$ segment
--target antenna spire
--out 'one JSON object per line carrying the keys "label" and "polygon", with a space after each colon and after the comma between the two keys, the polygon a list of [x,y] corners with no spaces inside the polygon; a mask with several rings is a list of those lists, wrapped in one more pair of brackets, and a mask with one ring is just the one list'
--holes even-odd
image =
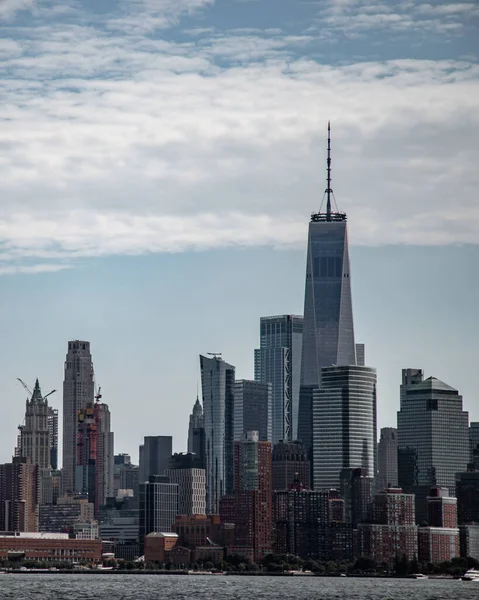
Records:
{"label": "antenna spire", "polygon": [[332,191],[331,184],[331,142],[330,125],[330,121],[328,121],[328,142],[327,165],[327,187],[326,191],[327,199],[327,205],[326,209],[327,221],[331,221],[331,195]]}

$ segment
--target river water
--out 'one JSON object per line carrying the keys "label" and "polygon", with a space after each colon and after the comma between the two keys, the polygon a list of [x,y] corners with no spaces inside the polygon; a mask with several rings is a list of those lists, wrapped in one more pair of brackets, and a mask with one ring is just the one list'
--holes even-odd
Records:
{"label": "river water", "polygon": [[425,600],[479,600],[479,583],[456,580],[410,580],[355,578],[287,577],[202,576],[122,575],[107,574],[102,575],[0,574],[0,600],[7,600],[109,600],[186,600],[199,598],[217,600]]}

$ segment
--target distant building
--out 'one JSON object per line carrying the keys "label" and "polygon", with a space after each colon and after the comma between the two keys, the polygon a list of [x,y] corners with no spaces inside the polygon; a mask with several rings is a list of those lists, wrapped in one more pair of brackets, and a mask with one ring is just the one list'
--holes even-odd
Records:
{"label": "distant building", "polygon": [[359,555],[371,557],[377,563],[384,563],[392,565],[396,556],[405,556],[410,560],[417,556],[418,546],[417,528],[415,524],[415,513],[414,496],[410,494],[404,494],[400,488],[391,488],[376,494],[372,502],[371,523],[358,524]]}
{"label": "distant building", "polygon": [[479,449],[479,422],[471,422],[469,426],[469,431],[470,453],[470,461],[473,462],[474,460],[474,450]]}
{"label": "distant building", "polygon": [[378,491],[391,487],[396,487],[398,484],[398,440],[396,428],[387,427],[381,429],[380,440],[378,446],[378,473],[376,486]]}
{"label": "distant building", "polygon": [[144,443],[140,448],[140,462],[139,466],[140,478],[140,484],[147,482],[151,476],[158,475],[163,476],[165,471],[168,467],[170,458],[172,454],[172,436],[145,436]]}
{"label": "distant building", "polygon": [[464,558],[471,557],[479,561],[479,524],[471,524],[469,525],[459,525],[460,547],[460,556]]}
{"label": "distant building", "polygon": [[50,465],[53,470],[58,470],[58,409],[55,409],[49,405],[48,410],[47,421],[49,433],[50,455]]}
{"label": "distant building", "polygon": [[13,554],[18,558],[46,562],[76,562],[81,561],[100,562],[102,554],[102,540],[69,539],[68,534],[54,533],[34,533],[0,532],[0,559],[5,560],[10,558]]}
{"label": "distant building", "polygon": [[247,380],[236,380],[234,390],[234,413],[233,417],[234,427],[234,440],[239,442],[247,431],[258,431],[260,441],[272,441],[272,399],[271,384]]}
{"label": "distant building", "polygon": [[165,476],[151,475],[148,482],[140,484],[139,521],[139,535],[140,549],[144,549],[144,544],[145,536],[153,532],[171,532],[178,512],[178,484],[170,482],[169,478]]}
{"label": "distant building", "polygon": [[78,412],[94,402],[94,375],[92,357],[90,351],[90,343],[86,341],[74,340],[68,342],[68,351],[66,356],[63,389],[63,442],[62,483],[64,492],[74,493],[75,487],[75,480],[77,460],[78,432]]}
{"label": "distant building", "polygon": [[174,533],[168,532],[151,532],[145,536],[144,547],[144,555],[146,563],[157,563],[162,564],[170,562],[170,553],[176,545],[179,537]]}
{"label": "distant building", "polygon": [[460,525],[466,524],[479,523],[479,449],[475,449],[473,457],[473,462],[469,463],[467,471],[460,472],[456,474],[456,493],[457,499],[458,521]]}
{"label": "distant building", "polygon": [[202,462],[200,457],[198,457],[194,454],[186,453],[188,454],[174,454],[170,460],[170,466],[165,472],[171,483],[178,483],[178,514],[185,515],[205,514],[206,510],[206,480],[205,471],[201,466]]}
{"label": "distant building", "polygon": [[139,546],[137,547],[139,536],[139,503],[138,498],[132,497],[125,497],[123,498],[108,498],[106,504],[100,507],[99,518],[99,532],[102,540],[108,540],[115,543],[115,554],[118,558],[133,555],[139,556]]}
{"label": "distant building", "polygon": [[234,546],[234,527],[230,524],[226,524],[222,523],[219,515],[198,515],[189,516],[183,515],[177,515],[173,530],[178,536],[178,543],[190,549],[207,546],[208,544],[212,543],[224,546]]}
{"label": "distant building", "polygon": [[300,442],[287,442],[281,441],[274,445],[272,455],[272,485],[274,491],[288,490],[295,480],[299,479],[305,489],[310,489],[310,465],[304,445]]}
{"label": "distant building", "polygon": [[340,486],[341,496],[344,500],[345,504],[345,512],[346,522],[351,523],[355,530],[359,523],[364,523],[368,521],[370,516],[370,505],[373,499],[374,487],[374,478],[368,475],[368,469],[356,468],[354,469],[342,469],[340,476]]}
{"label": "distant building", "polygon": [[418,527],[418,558],[420,562],[435,563],[440,563],[445,561],[449,561],[459,556],[460,551],[459,538],[459,530],[457,527],[457,515],[456,498],[449,497],[447,489],[432,488],[427,500],[428,527]]}
{"label": "distant building", "polygon": [[49,469],[47,470],[43,470],[40,475],[40,505],[49,504],[56,504],[58,497],[61,496],[62,484],[61,471]]}
{"label": "distant building", "polygon": [[97,515],[100,505],[104,504],[107,498],[113,495],[114,491],[113,481],[114,475],[114,435],[110,428],[110,413],[108,405],[99,402],[89,403],[87,407],[78,411],[77,454],[77,460],[75,486],[75,491],[86,496],[95,505],[95,515]]}
{"label": "distant building", "polygon": [[398,415],[398,474],[399,484],[406,492],[415,494],[416,504],[416,519],[419,524],[426,523],[426,499],[431,488],[436,487],[447,488],[452,496],[455,492],[456,473],[464,471],[469,460],[469,446],[468,413],[462,410],[462,399],[457,390],[433,377],[423,380],[421,370],[404,369],[401,390],[401,406]]}
{"label": "distant building", "polygon": [[301,371],[301,361],[303,326],[303,316],[292,315],[265,316],[260,319],[260,348],[255,350],[255,380],[262,383],[271,383],[272,415],[272,438],[267,439],[275,444],[281,440],[290,441],[297,439],[298,431],[299,395]]}
{"label": "distant building", "polygon": [[29,532],[38,532],[39,481],[39,473],[38,466],[31,463],[29,457],[13,457],[12,463],[0,464],[0,530],[6,531]]}
{"label": "distant building", "polygon": [[361,468],[366,470],[369,477],[374,477],[376,473],[377,458],[376,451],[376,370],[368,367],[354,366],[335,366],[322,368],[321,387],[313,392],[313,486],[316,490],[340,487],[340,473],[345,468]]}
{"label": "distant building", "polygon": [[193,453],[198,457],[201,463],[199,468],[206,468],[205,461],[205,435],[203,411],[199,398],[197,398],[191,415],[190,414],[187,447],[188,453]]}
{"label": "distant building", "polygon": [[208,514],[217,514],[219,510],[219,502],[222,495],[233,493],[233,467],[234,425],[233,421],[234,409],[234,397],[235,367],[222,360],[218,355],[210,357],[200,356],[200,360],[205,434],[206,482],[206,505]]}
{"label": "distant building", "polygon": [[47,399],[43,398],[38,380],[37,378],[31,398],[26,400],[25,420],[24,425],[19,426],[19,440],[20,438],[19,450],[15,453],[19,456],[28,457],[32,465],[38,465],[39,469],[46,469],[50,468],[51,462],[51,447],[49,423],[49,408]]}
{"label": "distant building", "polygon": [[49,532],[58,533],[73,533],[75,524],[82,523],[91,523],[94,519],[94,505],[85,498],[81,498],[70,496],[60,496],[57,500],[55,504],[45,504],[40,506],[39,515],[39,531],[47,533]]}

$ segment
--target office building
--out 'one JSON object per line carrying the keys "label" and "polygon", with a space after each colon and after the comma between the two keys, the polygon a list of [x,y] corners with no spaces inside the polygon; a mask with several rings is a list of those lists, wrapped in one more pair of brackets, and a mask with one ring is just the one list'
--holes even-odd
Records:
{"label": "office building", "polygon": [[457,390],[433,377],[423,380],[422,372],[418,370],[413,382],[410,382],[409,374],[413,370],[403,370],[403,384],[401,388],[401,407],[398,413],[398,474],[399,484],[406,492],[415,494],[416,502],[416,517],[419,525],[427,521],[426,508],[426,499],[431,488],[436,487],[447,488],[452,496],[455,492],[456,473],[465,471],[470,455],[468,421],[468,413],[462,410],[462,399]]}
{"label": "office building", "polygon": [[73,533],[75,525],[79,523],[90,523],[94,521],[94,505],[85,498],[70,496],[59,496],[55,504],[44,504],[40,506],[39,513],[39,532],[50,532],[63,533],[61,532]]}
{"label": "office building", "polygon": [[370,516],[370,505],[373,499],[374,487],[374,478],[369,475],[367,469],[359,468],[343,469],[340,475],[340,486],[341,496],[344,500],[345,504],[345,516],[346,522],[351,523],[355,530],[359,523],[367,522]]}
{"label": "office building", "polygon": [[390,488],[376,494],[373,500],[371,510],[371,523],[358,523],[358,545],[359,555],[370,557],[377,563],[393,564],[396,557],[405,555],[410,561],[417,557],[418,547],[418,535],[415,523],[415,515],[414,496],[410,494],[404,494],[400,488]]}
{"label": "office building", "polygon": [[39,501],[41,505],[48,504],[55,504],[62,491],[61,478],[61,470],[45,469],[40,474],[40,499]]}
{"label": "office building", "polygon": [[53,470],[58,470],[58,409],[55,409],[49,405],[48,410],[47,421],[49,433],[50,449],[50,465]]}
{"label": "office building", "polygon": [[200,355],[201,378],[205,435],[206,491],[206,509],[208,514],[217,514],[219,510],[219,502],[221,497],[226,494],[231,494],[233,490],[233,478],[234,417],[234,395],[235,367],[227,363],[218,355],[212,355],[208,357]]}
{"label": "office building", "polygon": [[268,554],[272,552],[272,502],[271,457],[271,442],[260,441],[258,431],[244,433],[243,439],[235,442],[234,467],[234,495],[222,498],[220,505],[220,514],[222,523],[231,522],[235,524],[235,547],[247,549],[247,554],[251,553],[254,561],[258,563]]}
{"label": "office building", "polygon": [[469,431],[470,453],[470,461],[473,462],[474,458],[474,450],[479,449],[479,422],[471,422],[469,426]]}
{"label": "office building", "polygon": [[0,532],[0,560],[8,560],[13,554],[26,560],[46,562],[74,562],[85,561],[96,563],[101,562],[102,552],[102,540],[70,539],[67,533],[26,533],[13,531],[13,532]]}
{"label": "office building", "polygon": [[114,492],[113,478],[114,474],[114,439],[113,434],[110,430],[110,412],[107,404],[98,402],[88,404],[86,408],[80,409],[78,413],[77,454],[77,460],[75,486],[75,491],[87,497],[95,506],[95,515],[97,515],[99,508]]}
{"label": "office building", "polygon": [[63,389],[63,450],[62,483],[64,492],[74,493],[75,485],[75,479],[77,460],[78,432],[77,419],[79,411],[85,408],[94,401],[94,375],[92,359],[90,351],[90,343],[86,341],[75,340],[68,342],[68,351],[66,356]]}
{"label": "office building", "polygon": [[454,558],[459,557],[460,550],[459,539],[459,530],[457,526],[457,513],[456,498],[449,497],[447,489],[434,488],[430,490],[429,495],[426,500],[428,520],[428,526],[423,526],[418,528],[418,559],[420,562],[433,563],[440,563],[446,561],[450,561]]}
{"label": "office building", "polygon": [[206,480],[205,471],[201,466],[201,459],[195,454],[188,453],[186,454],[175,454],[171,457],[169,467],[165,472],[171,483],[178,483],[178,514],[183,515],[194,515],[199,514],[204,515],[206,511]]}
{"label": "office building", "polygon": [[39,475],[39,467],[31,463],[29,457],[14,457],[11,463],[0,464],[0,531],[38,532]]}
{"label": "office building", "polygon": [[50,468],[51,460],[51,450],[49,425],[48,420],[49,408],[47,399],[43,397],[38,380],[37,378],[31,397],[26,400],[25,420],[23,425],[19,426],[19,447],[15,454],[19,456],[27,457],[33,465],[37,465],[41,469],[46,469]]}
{"label": "office building", "polygon": [[380,491],[389,487],[397,487],[398,483],[398,464],[397,457],[398,451],[397,428],[386,427],[381,429],[380,440],[378,446],[378,465],[377,490]]}
{"label": "office building", "polygon": [[144,442],[140,449],[140,461],[139,465],[140,479],[140,484],[148,481],[150,476],[157,475],[162,476],[168,467],[170,458],[172,454],[172,436],[148,436],[144,438]]}
{"label": "office building", "polygon": [[143,552],[145,536],[153,532],[171,532],[178,512],[178,484],[170,482],[169,478],[165,476],[151,475],[148,481],[140,484],[139,513],[139,535],[140,551]]}
{"label": "office building", "polygon": [[304,489],[310,489],[310,464],[304,446],[301,442],[287,442],[281,441],[273,446],[272,457],[272,487],[274,491],[289,490],[296,479],[300,481]]}
{"label": "office building", "polygon": [[479,449],[475,449],[473,456],[473,462],[469,463],[466,471],[460,472],[456,474],[456,488],[458,520],[460,525],[466,524],[479,523]]}
{"label": "office building", "polygon": [[205,435],[204,424],[203,409],[198,397],[193,408],[192,414],[190,416],[189,423],[187,447],[188,453],[195,453],[201,462],[200,468],[205,468]]}
{"label": "office building", "polygon": [[377,463],[376,448],[377,431],[376,420],[376,370],[368,367],[354,366],[323,367],[320,389],[314,391],[313,398],[313,486],[315,490],[335,488],[340,489],[340,472],[346,468],[364,468],[368,477],[375,477]]}
{"label": "office building", "polygon": [[260,441],[272,441],[272,389],[271,384],[247,380],[236,380],[234,389],[233,434],[235,442],[241,440],[247,431],[258,431]]}
{"label": "office building", "polygon": [[467,525],[459,525],[460,547],[460,556],[464,558],[470,557],[479,561],[479,524],[471,524]]}
{"label": "office building", "polygon": [[292,440],[297,439],[298,431],[299,394],[300,389],[303,317],[295,315],[264,316],[260,320],[260,348],[254,350],[255,380],[259,382],[271,384],[272,404],[272,439],[273,445],[281,440]]}

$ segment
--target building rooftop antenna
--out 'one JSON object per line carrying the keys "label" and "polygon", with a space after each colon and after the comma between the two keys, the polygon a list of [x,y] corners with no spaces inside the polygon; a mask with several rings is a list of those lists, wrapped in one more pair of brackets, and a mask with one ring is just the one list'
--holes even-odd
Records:
{"label": "building rooftop antenna", "polygon": [[327,163],[327,190],[326,188],[327,202],[326,211],[327,221],[331,221],[331,215],[332,211],[331,206],[331,196],[332,192],[331,183],[331,136],[330,121],[328,121],[328,140]]}

